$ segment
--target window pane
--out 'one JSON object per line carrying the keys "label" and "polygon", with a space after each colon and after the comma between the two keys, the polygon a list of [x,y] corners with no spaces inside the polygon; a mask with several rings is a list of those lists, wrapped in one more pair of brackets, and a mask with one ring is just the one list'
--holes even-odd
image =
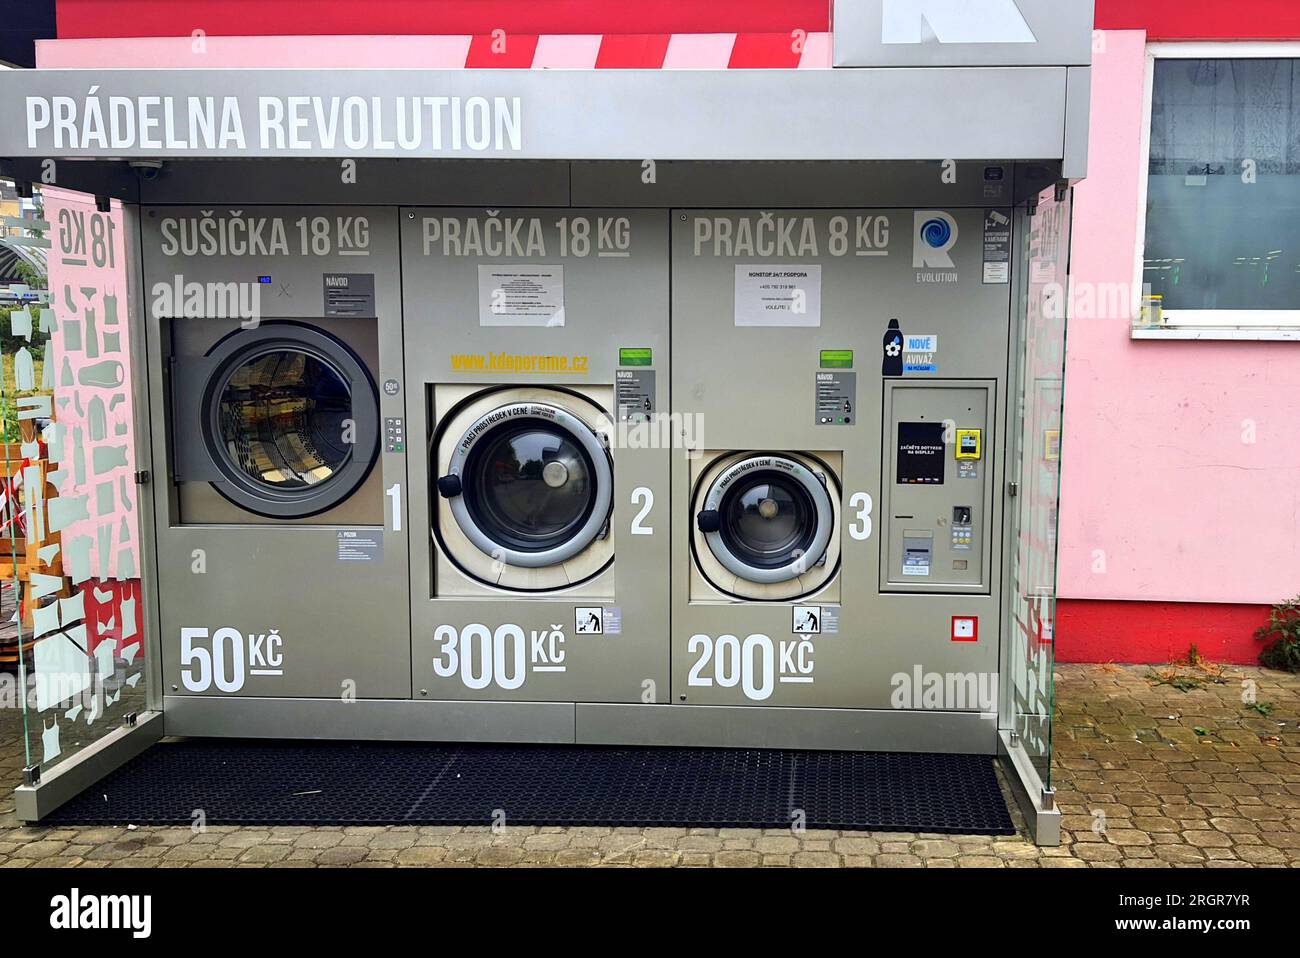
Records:
{"label": "window pane", "polygon": [[1300,309],[1300,59],[1156,60],[1153,80],[1144,281],[1163,298],[1163,309]]}

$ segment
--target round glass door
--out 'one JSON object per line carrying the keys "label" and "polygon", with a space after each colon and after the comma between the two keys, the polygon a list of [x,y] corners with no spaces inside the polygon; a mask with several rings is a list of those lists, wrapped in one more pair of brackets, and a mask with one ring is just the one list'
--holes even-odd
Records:
{"label": "round glass door", "polygon": [[821,559],[830,543],[834,513],[830,497],[821,479],[809,469],[792,460],[774,456],[758,456],[742,460],[722,472],[709,487],[698,521],[712,554],[729,571],[746,580],[758,583],[777,583],[796,578]]}
{"label": "round glass door", "polygon": [[231,462],[253,482],[276,491],[301,489],[332,480],[351,456],[351,445],[343,440],[352,414],[351,389],[341,373],[331,364],[303,350],[278,349],[259,354],[240,363],[226,381],[216,401],[220,439]]}
{"label": "round glass door", "polygon": [[232,335],[216,347],[223,354],[209,383],[207,394],[206,440],[213,459],[226,481],[215,484],[223,495],[252,512],[284,518],[310,516],[332,507],[353,492],[371,468],[378,451],[377,398],[370,376],[345,344],[313,328],[278,324]]}
{"label": "round glass door", "polygon": [[554,405],[522,403],[499,408],[479,418],[460,438],[450,464],[450,475],[439,481],[439,489],[450,501],[452,513],[464,534],[481,551],[511,565],[535,568],[561,563],[582,551],[601,533],[609,516],[612,494],[612,466],[602,441],[581,419]]}

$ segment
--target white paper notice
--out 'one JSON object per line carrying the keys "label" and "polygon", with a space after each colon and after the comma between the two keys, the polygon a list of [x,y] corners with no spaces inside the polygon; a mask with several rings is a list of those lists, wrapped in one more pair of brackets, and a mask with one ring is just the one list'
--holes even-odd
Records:
{"label": "white paper notice", "polygon": [[774,265],[735,265],[734,320],[736,326],[761,327],[820,327],[821,265],[778,264]]}
{"label": "white paper notice", "polygon": [[543,327],[565,326],[563,266],[479,265],[478,270],[480,326]]}

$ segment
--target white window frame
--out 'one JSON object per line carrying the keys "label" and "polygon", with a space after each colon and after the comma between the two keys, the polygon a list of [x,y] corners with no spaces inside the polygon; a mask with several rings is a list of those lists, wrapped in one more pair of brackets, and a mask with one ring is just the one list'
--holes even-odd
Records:
{"label": "white window frame", "polygon": [[1234,340],[1300,340],[1300,310],[1234,310],[1228,309],[1182,310],[1164,310],[1160,326],[1141,326],[1141,299],[1145,278],[1144,270],[1154,66],[1157,59],[1300,59],[1300,41],[1205,41],[1201,42],[1156,42],[1146,44],[1139,171],[1138,209],[1134,282],[1135,300],[1131,336],[1135,339]]}

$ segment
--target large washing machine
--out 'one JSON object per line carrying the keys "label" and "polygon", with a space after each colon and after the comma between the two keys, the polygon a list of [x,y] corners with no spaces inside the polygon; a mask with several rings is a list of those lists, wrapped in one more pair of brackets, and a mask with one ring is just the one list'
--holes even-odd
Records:
{"label": "large washing machine", "polygon": [[[985,225],[1010,222],[996,210],[696,210],[673,216],[673,409],[707,424],[699,447],[673,461],[673,700],[679,704],[750,708],[695,711],[712,741],[851,741],[871,727],[877,742],[976,750],[991,748],[995,723],[977,719],[954,726],[942,712],[914,712],[897,698],[900,674],[997,674],[1000,600],[1001,461],[993,454],[1005,412],[1012,288],[984,257],[1010,253],[985,241]],[[758,714],[771,705],[807,710],[780,720]],[[734,734],[741,714],[751,714],[748,736]],[[965,712],[983,714],[997,704],[971,701]],[[905,728],[895,720],[906,713],[918,718]]]}
{"label": "large washing machine", "polygon": [[232,695],[362,699],[408,697],[407,549],[399,494],[406,467],[400,389],[402,364],[396,216],[392,209],[246,207],[242,209],[159,207],[143,212],[144,280],[151,329],[151,367],[162,373],[156,388],[163,416],[155,416],[153,442],[166,450],[168,475],[152,483],[160,522],[157,529],[165,691],[177,697]]}
{"label": "large washing machine", "polygon": [[669,461],[672,435],[659,424],[668,402],[667,212],[410,209],[401,214],[410,420],[412,676],[417,700],[508,700],[542,702],[665,702],[668,694]]}

